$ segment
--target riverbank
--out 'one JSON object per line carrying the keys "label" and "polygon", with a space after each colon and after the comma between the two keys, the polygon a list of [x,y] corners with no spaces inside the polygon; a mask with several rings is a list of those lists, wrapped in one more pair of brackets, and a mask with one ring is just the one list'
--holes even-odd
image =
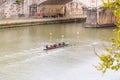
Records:
{"label": "riverbank", "polygon": [[0,29],[5,28],[21,27],[30,26],[38,25],[43,24],[51,24],[64,23],[78,22],[85,22],[86,18],[87,17],[70,17],[72,18],[68,17],[70,18],[67,17],[65,18],[51,18],[37,19],[25,18],[27,19],[22,18],[20,19],[10,19],[0,20]]}

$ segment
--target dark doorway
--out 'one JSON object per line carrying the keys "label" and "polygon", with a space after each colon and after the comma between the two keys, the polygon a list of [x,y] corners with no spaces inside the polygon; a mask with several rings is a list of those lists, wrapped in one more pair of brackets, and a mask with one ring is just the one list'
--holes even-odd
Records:
{"label": "dark doorway", "polygon": [[37,12],[37,4],[32,4],[31,6],[30,4],[29,13],[30,11],[30,16],[36,16]]}

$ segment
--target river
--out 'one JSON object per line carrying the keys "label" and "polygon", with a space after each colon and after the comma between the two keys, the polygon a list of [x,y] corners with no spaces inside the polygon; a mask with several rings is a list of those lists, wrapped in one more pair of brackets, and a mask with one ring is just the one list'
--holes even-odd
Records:
{"label": "river", "polygon": [[[120,75],[119,77],[120,72],[109,71],[105,74],[103,75],[99,70],[98,72],[94,66],[94,65],[98,65],[99,60],[95,55],[93,49],[94,47],[98,53],[104,53],[104,48],[103,50],[102,44],[109,45],[109,39],[112,35],[114,27],[104,28],[85,28],[85,26],[87,26],[82,23],[68,23],[66,24],[57,24],[43,25],[26,27],[12,28],[4,29],[0,29],[0,76],[0,80],[82,80],[120,80]],[[63,41],[68,43],[70,44],[69,46],[48,51],[44,51],[45,45],[48,44],[58,43]]]}

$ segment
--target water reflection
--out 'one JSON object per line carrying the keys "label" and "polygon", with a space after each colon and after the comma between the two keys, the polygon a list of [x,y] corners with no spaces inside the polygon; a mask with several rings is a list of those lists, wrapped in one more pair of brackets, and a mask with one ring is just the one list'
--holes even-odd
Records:
{"label": "water reflection", "polygon": [[57,41],[59,42],[64,39],[65,40],[70,39],[68,40],[74,41],[72,42],[76,44],[75,42],[87,41],[89,42],[91,40],[104,40],[108,41],[109,37],[113,36],[112,35],[112,32],[113,28],[98,28],[100,29],[94,28],[84,28],[85,25],[77,23],[71,23],[69,24],[63,24],[47,25],[34,26],[28,27],[14,28],[8,29],[4,29],[0,30],[0,37],[1,35],[0,42],[0,50],[1,54],[0,54],[1,56],[4,55],[13,53],[21,51],[30,49],[31,48],[35,48],[39,46],[40,46],[41,43],[51,42],[55,42]]}

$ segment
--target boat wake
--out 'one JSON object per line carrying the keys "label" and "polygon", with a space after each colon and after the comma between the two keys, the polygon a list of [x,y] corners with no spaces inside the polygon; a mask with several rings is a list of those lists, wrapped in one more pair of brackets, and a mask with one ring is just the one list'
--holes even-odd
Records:
{"label": "boat wake", "polygon": [[66,49],[62,48],[61,48],[48,51],[44,51],[43,48],[43,47],[40,47],[32,49],[28,50],[25,50],[21,52],[11,54],[2,56],[0,58],[0,65],[5,67],[6,66],[15,66],[13,65],[18,64],[28,62],[35,59],[45,56],[54,54],[62,51]]}

